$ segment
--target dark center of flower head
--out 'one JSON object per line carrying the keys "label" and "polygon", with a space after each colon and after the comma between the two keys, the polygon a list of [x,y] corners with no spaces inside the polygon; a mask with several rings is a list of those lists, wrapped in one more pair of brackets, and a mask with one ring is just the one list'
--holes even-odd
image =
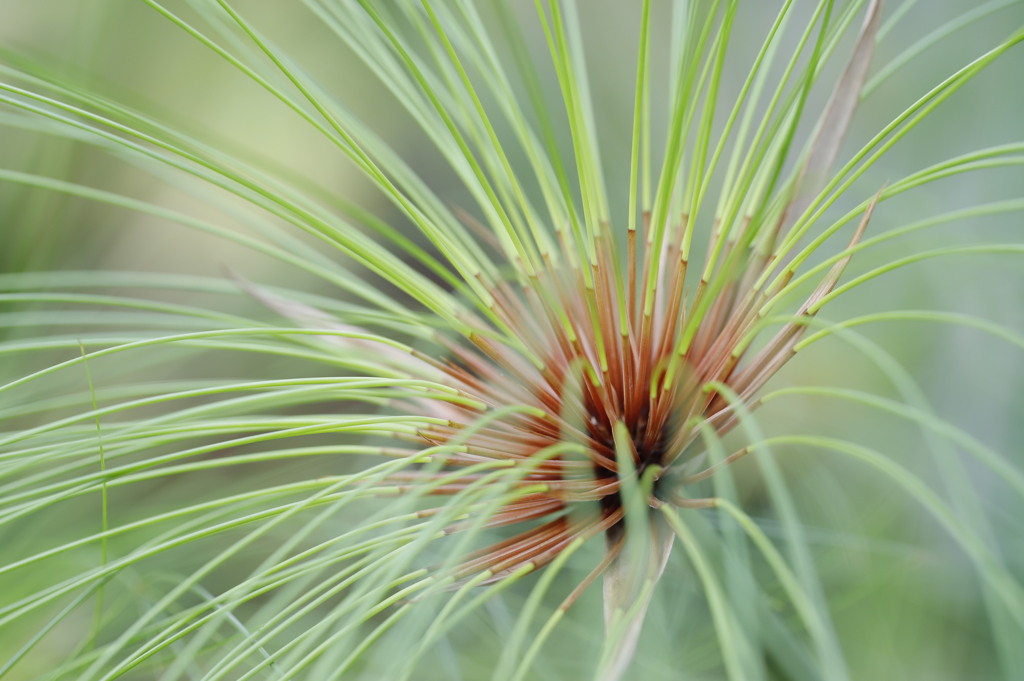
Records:
{"label": "dark center of flower head", "polygon": [[[671,439],[670,434],[672,429],[667,426],[653,430],[649,418],[649,408],[644,406],[632,422],[625,423],[634,452],[635,477],[642,478],[650,466],[663,467],[666,463],[667,448]],[[604,413],[592,407],[588,411],[587,432],[592,447],[607,453],[611,457],[615,456],[616,446],[612,424]],[[618,469],[594,463],[594,474],[598,482],[608,484],[621,482]],[[620,504],[618,492],[612,492],[601,498],[602,506],[608,509],[618,508]],[[655,488],[659,478],[655,478]]]}
{"label": "dark center of flower head", "polygon": [[[686,221],[667,228],[656,238],[629,232],[626,248],[615,248],[607,231],[595,241],[590,263],[574,262],[492,289],[491,323],[472,322],[481,331],[467,334],[469,343],[449,343],[450,362],[424,358],[442,371],[444,381],[475,403],[446,403],[434,413],[448,422],[422,430],[421,437],[432,445],[459,444],[458,450],[444,457],[447,465],[455,469],[492,462],[514,467],[523,492],[485,520],[484,525],[522,527],[520,534],[473,555],[466,563],[467,573],[489,571],[496,580],[519,568],[544,566],[574,541],[606,533],[611,543],[622,538],[625,515],[624,490],[641,488],[648,504],[689,505],[665,479],[675,477],[691,444],[710,433],[722,435],[736,424],[743,403],[785,362],[806,325],[800,321],[835,284],[846,261],[838,263],[793,319],[749,357],[744,352],[760,319],[759,311],[770,291],[758,283],[774,264],[760,249],[726,246],[716,257],[720,265],[687,292],[687,263],[680,248]],[[439,493],[456,493],[480,482],[480,475],[468,475],[438,487]],[[596,512],[574,512],[589,507]]]}

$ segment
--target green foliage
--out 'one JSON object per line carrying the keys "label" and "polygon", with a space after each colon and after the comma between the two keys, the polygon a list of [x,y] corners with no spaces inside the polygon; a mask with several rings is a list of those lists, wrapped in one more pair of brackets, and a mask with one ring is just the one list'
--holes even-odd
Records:
{"label": "green foliage", "polygon": [[1020,124],[1021,2],[1000,0],[959,9],[956,2],[669,2],[310,0],[298,3],[186,0],[68,4],[67,12],[0,0],[11,25],[0,32],[0,354],[0,680],[204,679],[706,679],[1017,678],[1024,675],[1024,477],[1022,408],[1024,141]]}

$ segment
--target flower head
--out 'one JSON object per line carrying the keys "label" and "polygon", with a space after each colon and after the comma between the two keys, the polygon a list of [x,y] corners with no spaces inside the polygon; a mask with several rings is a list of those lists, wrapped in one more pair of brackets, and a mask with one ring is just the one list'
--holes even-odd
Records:
{"label": "flower head", "polygon": [[[617,250],[607,227],[596,238],[593,263],[570,262],[562,271],[553,268],[532,274],[521,286],[502,284],[493,289],[493,313],[499,327],[516,330],[514,339],[489,338],[483,331],[469,334],[464,344],[450,343],[447,362],[420,357],[443,375],[442,382],[473,402],[460,404],[442,403],[429,410],[443,421],[419,430],[419,436],[433,446],[459,441],[459,451],[443,456],[450,468],[502,461],[525,469],[516,484],[525,491],[485,520],[485,527],[533,525],[467,561],[465,571],[491,571],[490,582],[526,567],[541,568],[576,540],[608,533],[610,552],[621,551],[625,510],[620,495],[624,486],[642,484],[644,500],[652,508],[664,503],[686,507],[713,505],[713,500],[690,500],[680,496],[681,484],[705,478],[715,467],[687,476],[681,473],[706,427],[721,437],[738,422],[734,399],[749,407],[753,394],[783,365],[806,326],[805,316],[835,285],[848,258],[838,263],[791,321],[756,353],[748,353],[751,335],[758,332],[767,292],[753,285],[774,263],[748,246],[742,254],[736,245],[721,252],[724,269],[712,283],[701,278],[694,293],[686,291],[687,262],[679,250],[687,229],[685,220],[662,232],[662,249],[653,240],[648,215],[643,235],[629,230],[623,256]],[[399,475],[404,480],[438,480],[432,494],[452,494],[476,483],[477,477],[452,478],[449,472]],[[583,502],[595,502],[599,510],[588,517],[569,520],[563,512]],[[483,414],[506,407],[516,408],[462,436]],[[868,210],[850,246],[858,241],[870,215]]]}

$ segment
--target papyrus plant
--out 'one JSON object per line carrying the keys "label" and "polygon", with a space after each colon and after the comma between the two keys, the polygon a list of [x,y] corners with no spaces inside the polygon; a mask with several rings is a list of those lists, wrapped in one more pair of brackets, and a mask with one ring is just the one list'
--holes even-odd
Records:
{"label": "papyrus plant", "polygon": [[[957,254],[1020,255],[1020,243],[915,241],[907,236],[1022,209],[1020,197],[948,212],[886,218],[887,207],[932,186],[998,168],[1012,178],[1024,148],[1019,141],[946,158],[903,176],[875,171],[1024,36],[1010,24],[985,50],[917,91],[869,132],[850,123],[900,69],[979,22],[1010,15],[1011,1],[982,4],[876,62],[876,46],[912,13],[914,2],[637,2],[633,3],[309,0],[300,4],[141,0],[166,30],[231,74],[228,80],[350,165],[351,188],[267,155],[258,131],[228,140],[101,81],[23,50],[5,51],[0,86],[6,140],[32,139],[79,150],[110,175],[81,177],[5,167],[0,177],[11,188],[105,205],[114,213],[186,227],[279,261],[279,270],[259,270],[225,255],[218,276],[177,275],[170,260],[151,271],[49,271],[11,259],[4,275],[0,451],[0,679],[430,679],[639,678],[840,679],[912,675],[931,653],[881,664],[843,613],[897,564],[868,525],[878,500],[860,491],[882,487],[952,544],[933,555],[964,563],[957,583],[977,611],[958,616],[975,641],[948,678],[1024,675],[1024,596],[1012,522],[1024,496],[1019,456],[1002,454],[935,414],[911,374],[858,328],[873,322],[919,320],[979,329],[1020,348],[1022,337],[993,321],[938,311],[896,311],[878,295],[867,312],[827,321],[818,312],[907,266]],[[828,338],[830,366],[861,362],[895,386],[891,396],[848,385],[803,385],[776,374]],[[631,67],[626,120],[603,117],[601,77],[587,57],[608,50]],[[360,95],[345,78],[372,75],[402,127],[358,113]],[[610,11],[632,19],[617,44],[594,44],[587,26]],[[828,519],[846,505],[860,553],[810,510],[815,493]],[[791,416],[826,401],[848,409],[831,430]],[[317,26],[314,64],[284,19],[298,14]],[[48,229],[45,211],[23,211],[37,222],[6,226],[12,238]],[[780,464],[809,451],[833,468]],[[146,179],[141,190],[111,179],[126,168]],[[863,563],[865,575],[842,577],[844,560]],[[333,49],[340,67],[323,68]]]}

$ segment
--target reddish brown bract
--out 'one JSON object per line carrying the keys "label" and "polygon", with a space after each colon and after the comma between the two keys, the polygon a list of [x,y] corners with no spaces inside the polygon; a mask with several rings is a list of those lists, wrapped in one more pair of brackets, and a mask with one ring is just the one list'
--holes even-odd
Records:
{"label": "reddish brown bract", "polygon": [[[546,565],[572,541],[609,531],[609,546],[616,552],[624,513],[619,496],[623,476],[649,477],[648,504],[702,505],[703,501],[684,499],[674,487],[709,475],[709,468],[685,480],[676,475],[691,444],[700,437],[702,421],[721,436],[737,423],[736,409],[715,385],[728,386],[748,408],[755,392],[784,364],[805,327],[812,306],[833,288],[848,258],[839,261],[793,318],[751,358],[744,352],[761,319],[758,311],[772,292],[753,284],[775,265],[761,253],[770,253],[774,244],[761,242],[758,247],[730,244],[718,254],[708,254],[719,264],[709,281],[701,280],[688,292],[687,265],[680,252],[687,222],[683,220],[657,234],[646,219],[644,235],[629,231],[622,255],[606,228],[594,244],[590,267],[555,266],[531,279],[495,289],[492,311],[499,324],[516,332],[515,340],[501,341],[482,329],[462,345],[447,341],[451,359],[444,363],[423,357],[442,370],[448,385],[488,407],[484,411],[448,403],[433,410],[449,422],[421,430],[420,437],[430,445],[463,444],[462,450],[444,458],[450,468],[503,460],[521,468],[520,494],[483,522],[484,527],[523,525],[521,533],[470,556],[462,565],[462,576],[488,571],[492,582],[514,571]],[[450,472],[401,475],[403,483],[444,480],[432,494],[455,494],[481,482],[476,474],[453,480]],[[474,425],[485,412],[517,406],[529,407]],[[632,465],[622,472],[616,456],[617,445],[628,448]],[[850,244],[857,243],[870,216],[870,208]],[[615,428],[629,434],[628,442],[616,443]]]}

